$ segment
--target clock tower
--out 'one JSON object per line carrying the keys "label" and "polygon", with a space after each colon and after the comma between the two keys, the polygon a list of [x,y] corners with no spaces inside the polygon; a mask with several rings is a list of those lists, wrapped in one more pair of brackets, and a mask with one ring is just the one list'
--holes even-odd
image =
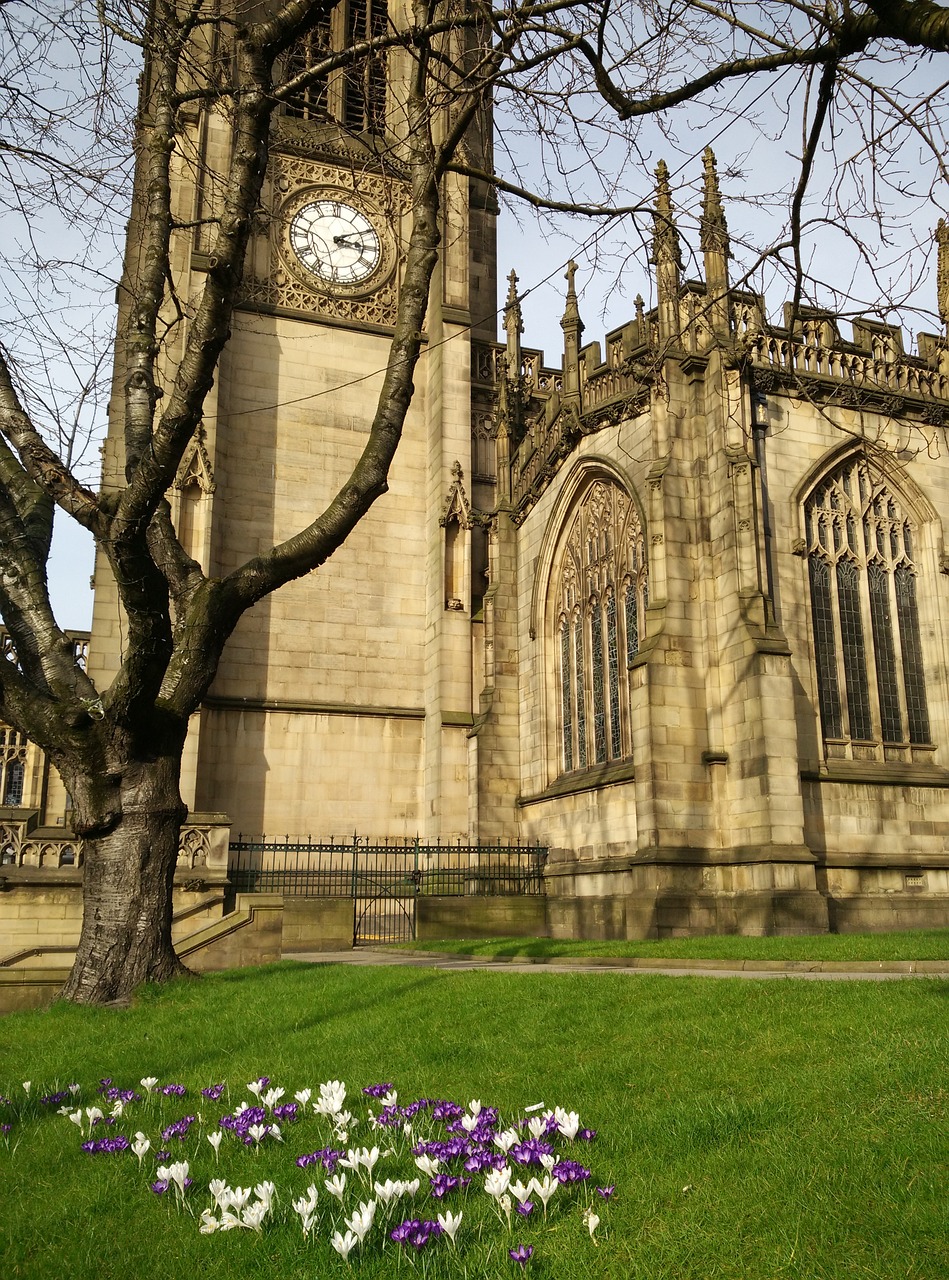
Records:
{"label": "clock tower", "polygon": [[[476,818],[469,808],[469,742],[478,612],[484,589],[484,538],[476,512],[493,502],[493,470],[481,441],[473,457],[474,424],[483,420],[491,383],[479,388],[472,351],[495,336],[494,198],[475,180],[448,174],[443,185],[440,260],[433,280],[415,392],[385,493],[323,567],[263,600],[242,619],[225,650],[216,679],[192,723],[182,773],[182,796],[193,811],[227,813],[234,834],[451,838],[475,833]],[[389,355],[410,209],[410,186],[401,156],[403,85],[411,71],[410,55],[396,46],[385,55],[338,71],[287,99],[272,122],[268,171],[248,253],[243,291],[202,423],[182,461],[171,497],[180,541],[208,573],[221,576],[313,522],[343,485],[364,448]],[[233,139],[225,116],[195,109],[178,162],[177,213],[193,230],[178,234],[173,268],[180,297],[194,294],[206,269],[219,178]],[[288,56],[287,79],[320,58],[412,20],[402,0],[344,0]],[[105,675],[121,647],[122,619],[107,582],[97,583],[92,666]],[[473,168],[490,167],[490,121],[483,119],[468,140]],[[119,452],[108,442],[106,475]]]}

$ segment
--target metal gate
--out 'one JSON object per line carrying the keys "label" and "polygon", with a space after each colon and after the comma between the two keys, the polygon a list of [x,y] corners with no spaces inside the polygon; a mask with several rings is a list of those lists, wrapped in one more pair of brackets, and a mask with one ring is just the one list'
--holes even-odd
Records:
{"label": "metal gate", "polygon": [[372,844],[356,836],[345,842],[237,837],[230,845],[228,877],[234,893],[264,892],[306,897],[351,897],[353,904],[353,946],[414,940],[416,931],[416,905],[419,896],[543,896],[543,869],[547,850],[539,846],[423,844],[420,840]]}
{"label": "metal gate", "polygon": [[421,877],[418,867],[418,851],[410,849],[359,851],[354,861],[354,946],[385,942],[412,941],[416,935],[416,903]]}

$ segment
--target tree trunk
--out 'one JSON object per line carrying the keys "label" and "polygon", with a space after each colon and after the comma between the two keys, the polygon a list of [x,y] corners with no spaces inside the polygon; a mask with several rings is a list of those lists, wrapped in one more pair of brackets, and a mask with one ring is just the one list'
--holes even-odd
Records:
{"label": "tree trunk", "polygon": [[83,925],[74,965],[63,992],[65,998],[80,1003],[100,1004],[127,999],[142,982],[165,980],[188,971],[175,954],[171,937],[173,886],[181,826],[187,811],[180,798],[178,760],[165,755],[156,760],[130,762],[108,789],[113,792],[111,810],[119,816],[104,832],[96,834],[94,822],[86,824],[78,811],[77,831],[84,836]]}

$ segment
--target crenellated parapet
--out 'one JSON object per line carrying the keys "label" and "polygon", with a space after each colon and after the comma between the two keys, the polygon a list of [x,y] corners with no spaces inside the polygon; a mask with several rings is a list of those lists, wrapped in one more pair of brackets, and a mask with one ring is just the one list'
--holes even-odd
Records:
{"label": "crenellated parapet", "polygon": [[[900,327],[862,316],[849,321],[847,337],[838,316],[810,307],[785,305],[782,325],[769,324],[762,296],[729,285],[730,244],[712,152],[706,151],[701,237],[704,280],[682,279],[679,238],[666,167],[658,166],[652,259],[657,305],[648,311],[639,297],[634,318],[595,341],[580,345],[583,328],[575,287],[576,264],[568,264],[564,317],[564,353],[559,368],[545,365],[543,351],[522,346],[520,314],[513,277],[507,310],[507,340],[481,361],[505,384],[503,406],[507,484],[512,517],[518,524],[572,453],[579,440],[647,410],[658,388],[667,388],[674,366],[695,368],[717,349],[727,366],[739,370],[751,391],[782,394],[808,402],[875,411],[933,427],[949,425],[949,342],[945,336],[919,334],[916,354],[910,354]],[[949,327],[949,232],[942,223],[936,233],[940,314]]]}

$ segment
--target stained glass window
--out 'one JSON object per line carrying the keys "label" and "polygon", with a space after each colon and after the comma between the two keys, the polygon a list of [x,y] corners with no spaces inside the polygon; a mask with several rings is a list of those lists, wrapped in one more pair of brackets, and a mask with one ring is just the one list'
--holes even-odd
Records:
{"label": "stained glass window", "polygon": [[591,484],[569,522],[559,558],[558,578],[553,597],[560,683],[559,710],[562,769],[567,772],[631,755],[628,666],[638,650],[646,600],[646,559],[641,524],[636,508],[627,493],[613,482],[602,478]]}
{"label": "stained glass window", "polygon": [[864,456],[849,457],[813,491],[804,508],[818,702],[824,740],[835,745],[835,754],[845,753],[850,745],[900,747],[931,744],[917,601],[914,526],[883,477]]}

